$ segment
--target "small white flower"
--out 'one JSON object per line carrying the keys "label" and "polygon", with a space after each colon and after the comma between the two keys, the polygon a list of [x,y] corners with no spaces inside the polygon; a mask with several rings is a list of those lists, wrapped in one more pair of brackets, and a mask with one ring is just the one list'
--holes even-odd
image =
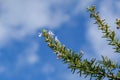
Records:
{"label": "small white flower", "polygon": [[56,35],[55,37],[55,41],[60,42],[57,37]]}
{"label": "small white flower", "polygon": [[85,54],[84,53],[81,49],[80,52],[81,54]]}
{"label": "small white flower", "polygon": [[42,33],[40,33],[39,32],[38,37],[41,37],[42,35]]}
{"label": "small white flower", "polygon": [[54,33],[51,31],[49,31],[48,34],[54,36]]}
{"label": "small white flower", "polygon": [[62,54],[60,53],[57,54],[57,59],[61,59]]}

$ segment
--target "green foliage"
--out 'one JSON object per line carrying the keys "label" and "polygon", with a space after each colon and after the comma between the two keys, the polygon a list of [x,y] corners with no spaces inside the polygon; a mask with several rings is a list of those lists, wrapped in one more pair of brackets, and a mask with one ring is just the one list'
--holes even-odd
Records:
{"label": "green foliage", "polygon": [[[97,80],[101,80],[105,78],[108,78],[110,80],[120,80],[120,66],[119,64],[112,61],[109,58],[102,56],[102,60],[97,60],[94,58],[90,59],[92,60],[84,59],[83,58],[83,52],[74,52],[74,51],[70,49],[65,47],[65,45],[61,44],[61,43],[57,38],[51,31],[46,31],[48,30],[43,29],[41,34],[38,36],[43,36],[49,47],[53,50],[56,55],[57,55],[58,59],[60,59],[64,62],[62,63],[68,64],[68,68],[72,70],[71,71],[72,73],[76,73],[75,72],[81,76],[84,75],[85,77],[85,78],[89,76],[90,78],[90,80],[94,79]],[[116,35],[114,31],[110,29],[110,28],[107,23],[103,22],[106,20],[102,20],[99,16],[97,11],[96,13],[96,8],[97,7],[93,6],[89,8],[88,9],[89,13],[90,11],[90,17],[95,19],[97,21],[94,23],[99,25],[99,29],[102,30],[103,34],[103,38],[105,38],[109,41],[109,45],[112,45],[114,48],[116,52],[120,53],[120,42],[116,38],[115,34]],[[117,29],[119,29],[120,21],[118,20],[116,21],[117,27]]]}
{"label": "green foliage", "polygon": [[[103,37],[104,38],[108,39],[106,40],[109,41],[108,45],[111,45],[115,47],[113,47],[115,50],[115,52],[120,53],[120,43],[118,39],[117,39],[115,35],[116,35],[115,30],[114,32],[111,28],[110,30],[110,26],[106,23],[104,19],[101,19],[98,12],[96,12],[96,8],[97,7],[93,6],[89,8],[88,9],[89,13],[90,11],[90,17],[95,19],[95,24],[98,24],[98,27],[101,31],[102,29]],[[118,19],[116,19],[117,29],[119,29],[120,27],[120,20]]]}
{"label": "green foliage", "polygon": [[115,28],[120,29],[120,19],[116,19],[116,23],[117,27]]}

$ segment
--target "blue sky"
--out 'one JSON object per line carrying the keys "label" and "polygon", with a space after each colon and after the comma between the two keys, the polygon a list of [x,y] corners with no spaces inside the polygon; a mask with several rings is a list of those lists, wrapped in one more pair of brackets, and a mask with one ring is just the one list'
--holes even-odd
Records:
{"label": "blue sky", "polygon": [[[0,80],[79,80],[77,79],[82,80],[83,78],[84,77],[80,78],[78,77],[80,76],[71,74],[70,70],[68,68],[67,70],[67,65],[62,64],[61,60],[57,60],[56,56],[44,41],[44,38],[39,38],[38,35],[43,28],[50,30],[57,36],[61,43],[65,44],[66,46],[67,47],[72,49],[77,52],[81,50],[83,50],[85,54],[85,56],[84,57],[89,59],[93,57],[99,59],[101,55],[107,56],[113,60],[116,61],[120,58],[118,54],[114,54],[114,52],[111,47],[107,45],[107,43],[104,38],[103,40],[101,37],[102,36],[101,31],[98,31],[97,26],[98,25],[93,24],[94,22],[95,21],[89,18],[89,14],[86,10],[87,7],[96,4],[98,10],[103,19],[106,19],[107,23],[109,23],[110,24],[112,29],[116,30],[119,35],[120,32],[115,29],[115,20],[120,17],[120,1],[118,0],[84,0],[0,0]],[[83,79],[86,80],[90,80],[88,79]]]}

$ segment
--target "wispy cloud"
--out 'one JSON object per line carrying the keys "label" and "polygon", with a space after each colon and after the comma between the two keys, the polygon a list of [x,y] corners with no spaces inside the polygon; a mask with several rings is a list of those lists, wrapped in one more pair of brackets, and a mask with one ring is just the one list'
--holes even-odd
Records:
{"label": "wispy cloud", "polygon": [[69,16],[65,11],[68,9],[64,9],[65,7],[68,8],[72,5],[68,0],[64,1],[64,3],[63,4],[63,0],[59,0],[57,3],[55,0],[48,0],[50,1],[44,0],[14,0],[8,1],[10,0],[1,0],[0,3],[1,4],[0,7],[0,43],[5,43],[11,39],[20,39],[25,37],[25,36],[34,32],[40,28],[44,27],[48,27],[53,28],[57,27],[64,22],[68,21],[69,20]]}
{"label": "wispy cloud", "polygon": [[[16,40],[24,39],[27,36],[31,34],[34,34],[37,30],[42,28],[44,27],[51,28],[55,28],[60,27],[61,24],[70,20],[71,18],[71,16],[77,15],[89,6],[89,4],[91,4],[95,1],[85,0],[87,1],[79,0],[80,1],[72,0],[74,1],[66,0],[0,0],[0,47],[5,44],[11,40],[15,39]],[[37,53],[39,44],[35,43],[33,41],[30,46],[29,46],[24,50],[23,50],[21,54],[18,54],[14,57],[17,57],[15,63],[14,62],[12,63],[8,61],[11,65],[3,66],[2,64],[0,67],[0,73],[6,72],[9,75],[15,76],[16,74],[18,75],[22,73],[23,72],[19,73],[24,67],[29,67],[41,62],[41,55],[40,57]],[[89,28],[88,29],[88,34],[87,36],[92,45],[91,47],[98,56],[103,55],[108,56],[111,58],[116,58],[117,54],[112,54],[114,53],[112,49],[112,47],[107,46],[107,43],[104,38],[103,40],[101,37],[102,35],[100,31],[98,31],[96,25],[93,25],[92,22],[88,23]],[[108,23],[113,26],[115,26],[114,23],[116,18],[119,17],[119,11],[120,7],[119,4],[120,2],[118,1],[116,2],[112,0],[108,0],[104,1],[101,1],[97,7],[100,12],[100,15],[104,18],[105,18]],[[44,65],[37,65],[41,67],[42,68],[33,68],[32,66],[33,73],[28,74],[29,77],[31,78],[33,74],[34,73],[38,75],[39,73],[40,72],[47,75],[55,73],[56,69],[52,64],[48,63],[44,63]],[[68,80],[79,79],[78,77],[71,74],[66,74],[68,73],[60,75],[65,79]],[[48,80],[52,80],[54,79],[48,76]],[[114,12],[114,11],[116,7],[117,13]],[[116,30],[115,27],[112,27],[112,29]],[[27,75],[22,74],[25,76],[23,77],[27,76]],[[120,32],[118,31],[117,31],[118,33]],[[19,75],[18,79],[20,77]]]}
{"label": "wispy cloud", "polygon": [[7,0],[0,0],[0,43],[4,45],[5,44],[11,40],[14,39],[23,39],[27,35],[32,34],[38,30],[39,29],[45,27],[54,28],[58,27],[63,23],[69,21],[70,19],[71,14],[74,15],[76,15],[73,13],[79,13],[79,11],[81,11],[85,8],[91,3],[94,1],[88,1],[90,0],[84,1],[81,0],[79,1],[60,0],[41,0]]}

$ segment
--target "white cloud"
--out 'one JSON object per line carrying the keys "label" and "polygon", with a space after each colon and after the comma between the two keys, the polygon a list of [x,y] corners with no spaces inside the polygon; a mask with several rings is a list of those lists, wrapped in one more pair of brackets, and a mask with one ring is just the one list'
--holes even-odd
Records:
{"label": "white cloud", "polygon": [[[98,31],[97,25],[92,24],[93,22],[92,20],[89,24],[88,22],[89,29],[88,27],[88,38],[91,43],[94,50],[96,54],[100,57],[100,55],[108,56],[110,58],[114,59],[118,59],[119,58],[119,54],[115,54],[113,49],[112,48],[112,47],[107,45],[108,43],[105,39],[101,38],[102,36],[102,35],[101,31]],[[115,29],[116,24],[115,26],[115,20],[119,15],[116,14],[118,13],[114,13],[114,7],[112,6],[117,5],[119,4],[117,4],[113,1],[106,0],[106,1],[101,2],[101,3],[98,10],[99,10],[100,14],[103,19],[106,19],[106,22],[109,23],[109,24],[113,30],[117,31],[117,34],[119,34],[120,32]],[[119,7],[115,9],[118,10],[119,10],[119,8]],[[98,9],[98,6],[97,7]],[[118,35],[117,36],[118,38]]]}
{"label": "white cloud", "polygon": [[43,27],[55,28],[60,26],[62,23],[67,21],[71,19],[70,18],[71,14],[74,15],[77,13],[78,13],[84,9],[85,8],[90,4],[94,2],[95,1],[88,1],[90,0],[85,1],[79,0],[79,1],[61,0],[27,0],[0,0],[0,44],[7,44],[10,40],[15,39],[20,40],[27,36],[27,35],[32,34],[38,30],[39,29]]}
{"label": "white cloud", "polygon": [[56,0],[24,0],[0,0],[0,32],[0,43],[5,43],[10,40],[13,39],[20,39],[25,37],[25,36],[34,32],[40,28],[44,27],[48,27],[53,28],[57,27],[62,23],[67,21],[68,19],[69,21],[69,15],[64,11],[68,9],[64,9],[65,7],[68,8],[72,5],[72,1],[69,2],[68,0],[65,1],[63,0],[56,1]]}
{"label": "white cloud", "polygon": [[[56,1],[50,0],[51,1],[41,0],[11,0],[13,1],[6,0],[2,0],[1,3],[4,10],[3,11],[2,10],[3,14],[1,12],[1,19],[0,19],[2,23],[3,23],[9,27],[11,25],[15,27],[16,27],[16,25],[22,24],[26,26],[27,27],[31,28],[32,27],[36,27],[36,28],[40,26],[42,27],[43,26],[56,26],[57,24],[61,23],[61,21],[64,21],[66,15],[62,12],[58,10],[53,13],[51,9],[50,10],[51,6],[57,7],[55,6],[58,6],[54,2]],[[56,21],[54,20],[60,21],[58,22],[60,23],[56,23]],[[60,19],[57,20],[57,17],[60,18]],[[61,20],[61,17],[63,17],[62,20]],[[66,4],[65,2],[64,4]]]}

